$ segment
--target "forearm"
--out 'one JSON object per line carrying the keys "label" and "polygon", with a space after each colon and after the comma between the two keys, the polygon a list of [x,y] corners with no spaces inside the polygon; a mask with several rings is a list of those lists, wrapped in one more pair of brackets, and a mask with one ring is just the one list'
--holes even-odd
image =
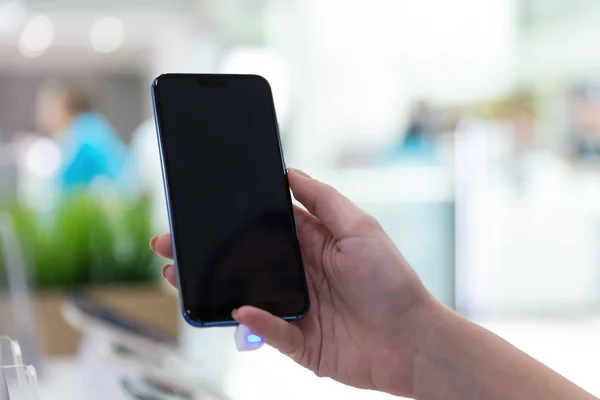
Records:
{"label": "forearm", "polygon": [[492,333],[449,310],[440,307],[432,313],[432,328],[428,334],[423,336],[414,364],[414,398],[418,400],[526,400],[533,399],[556,400],[591,400],[595,398],[561,376]]}

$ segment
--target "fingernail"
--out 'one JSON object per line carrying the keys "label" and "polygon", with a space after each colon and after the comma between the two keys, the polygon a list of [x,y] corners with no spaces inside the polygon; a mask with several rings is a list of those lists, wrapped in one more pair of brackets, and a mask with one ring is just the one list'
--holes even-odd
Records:
{"label": "fingernail", "polygon": [[305,172],[298,169],[291,169],[291,171],[293,171],[305,177],[310,178],[311,178],[311,176]]}
{"label": "fingernail", "polygon": [[154,250],[155,248],[156,241],[158,240],[158,236],[156,236],[152,238],[149,244],[150,248]]}
{"label": "fingernail", "polygon": [[237,320],[237,315],[238,309],[233,309],[231,313],[232,317],[236,320]]}
{"label": "fingernail", "polygon": [[166,271],[170,266],[171,268],[171,264],[168,264],[163,267],[161,271],[161,275],[166,279]]}

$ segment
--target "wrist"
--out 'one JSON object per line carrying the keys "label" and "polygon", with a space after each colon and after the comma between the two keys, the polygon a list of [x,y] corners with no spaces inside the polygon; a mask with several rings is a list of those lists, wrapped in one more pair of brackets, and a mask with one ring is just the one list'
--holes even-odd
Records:
{"label": "wrist", "polygon": [[402,318],[398,322],[402,329],[394,346],[388,354],[395,359],[395,363],[391,362],[393,366],[386,375],[387,379],[377,389],[394,395],[419,399],[421,381],[420,376],[425,373],[422,369],[424,365],[423,360],[430,353],[429,346],[437,340],[435,336],[444,331],[443,324],[448,318],[447,314],[451,311],[441,304],[428,292],[424,292],[424,295],[402,314]]}
{"label": "wrist", "polygon": [[452,347],[451,343],[460,330],[460,322],[463,317],[435,300],[420,316],[419,327],[414,340],[414,356],[412,360],[411,389],[410,397],[419,400],[426,400],[437,399],[439,394],[438,389],[444,388],[443,379],[437,367],[440,362],[447,365],[448,358],[452,359]]}

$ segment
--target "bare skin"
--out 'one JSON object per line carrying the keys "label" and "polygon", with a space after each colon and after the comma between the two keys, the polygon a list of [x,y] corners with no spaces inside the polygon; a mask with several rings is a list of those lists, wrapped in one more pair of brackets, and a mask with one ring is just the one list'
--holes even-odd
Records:
{"label": "bare skin", "polygon": [[[306,209],[295,208],[300,243],[310,292],[311,310],[302,321],[289,323],[257,308],[245,306],[233,311],[233,318],[265,338],[266,342],[319,376],[328,377],[354,387],[381,391],[420,400],[468,400],[475,399],[498,400],[502,399],[589,400],[595,398],[490,332],[470,322],[438,303],[426,290],[413,270],[375,220],[334,189],[296,170],[290,170],[288,176],[294,196]],[[151,247],[161,256],[172,259],[170,234],[165,234],[151,240]],[[176,288],[174,267],[171,263],[163,269],[163,276]]]}

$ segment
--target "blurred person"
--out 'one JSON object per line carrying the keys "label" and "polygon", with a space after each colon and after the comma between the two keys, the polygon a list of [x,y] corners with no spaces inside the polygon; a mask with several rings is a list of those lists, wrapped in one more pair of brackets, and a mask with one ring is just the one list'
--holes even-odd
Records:
{"label": "blurred person", "polygon": [[115,183],[120,179],[124,171],[127,155],[127,149],[109,122],[98,112],[92,109],[91,101],[86,91],[76,83],[65,81],[51,81],[43,84],[40,89],[37,101],[37,116],[39,124],[59,141],[62,152],[62,163],[59,176],[61,189],[68,191],[81,188],[86,188],[99,179]]}
{"label": "blurred person", "polygon": [[431,125],[432,111],[428,104],[424,102],[419,102],[412,111],[410,121],[408,125],[404,139],[404,143],[415,141],[420,141],[431,133]]}
{"label": "blurred person", "polygon": [[434,140],[439,128],[436,113],[430,105],[426,102],[422,101],[417,103],[413,108],[410,115],[408,124],[403,132],[401,141],[395,144],[389,156],[392,160],[402,159],[403,160],[408,159],[412,161],[416,161],[430,162],[434,158],[435,146]]}
{"label": "blurred person", "polygon": [[534,100],[528,93],[519,93],[496,104],[487,105],[492,111],[488,117],[497,126],[499,130],[494,137],[489,139],[493,145],[493,153],[495,157],[501,157],[512,182],[519,195],[525,195],[531,183],[531,175],[532,169],[536,164],[539,155],[535,140],[536,127],[538,118],[534,104]]}
{"label": "blurred person", "polygon": [[131,148],[129,161],[132,169],[140,170],[140,180],[139,178],[140,191],[145,192],[156,192],[160,189],[161,196],[164,197],[162,178],[162,171],[158,140],[156,131],[154,118],[149,118],[141,122],[132,133],[130,147]]}
{"label": "blurred person", "polygon": [[[321,377],[329,377],[348,385],[421,400],[503,400],[507,399],[590,400],[594,397],[492,333],[466,319],[439,303],[425,288],[414,271],[376,221],[334,189],[297,170],[290,170],[288,176],[291,189],[295,197],[306,209],[295,208],[298,233],[310,293],[311,309],[304,319],[291,323],[251,306],[244,306],[232,311],[233,318],[264,338],[266,342]],[[173,259],[170,234],[166,234],[152,239],[151,246],[160,256]],[[171,264],[163,268],[163,276],[176,288],[176,268]]]}
{"label": "blurred person", "polygon": [[162,168],[157,135],[156,131],[154,118],[148,118],[138,125],[132,134],[130,147],[131,149],[128,162],[128,178],[130,186],[135,188],[140,193],[144,193],[152,195],[153,206],[152,217],[154,225],[158,228],[163,229],[169,227],[168,223],[166,201],[162,177]]}
{"label": "blurred person", "polygon": [[571,139],[571,147],[573,155],[578,161],[585,161],[600,162],[600,100],[597,94],[590,94],[587,90],[583,89],[576,92],[572,98],[572,116]]}
{"label": "blurred person", "polygon": [[512,125],[513,123],[515,137],[513,151],[518,155],[527,153],[535,149],[535,133],[537,116],[534,108],[529,104],[524,103],[520,104],[515,104],[512,117]]}

